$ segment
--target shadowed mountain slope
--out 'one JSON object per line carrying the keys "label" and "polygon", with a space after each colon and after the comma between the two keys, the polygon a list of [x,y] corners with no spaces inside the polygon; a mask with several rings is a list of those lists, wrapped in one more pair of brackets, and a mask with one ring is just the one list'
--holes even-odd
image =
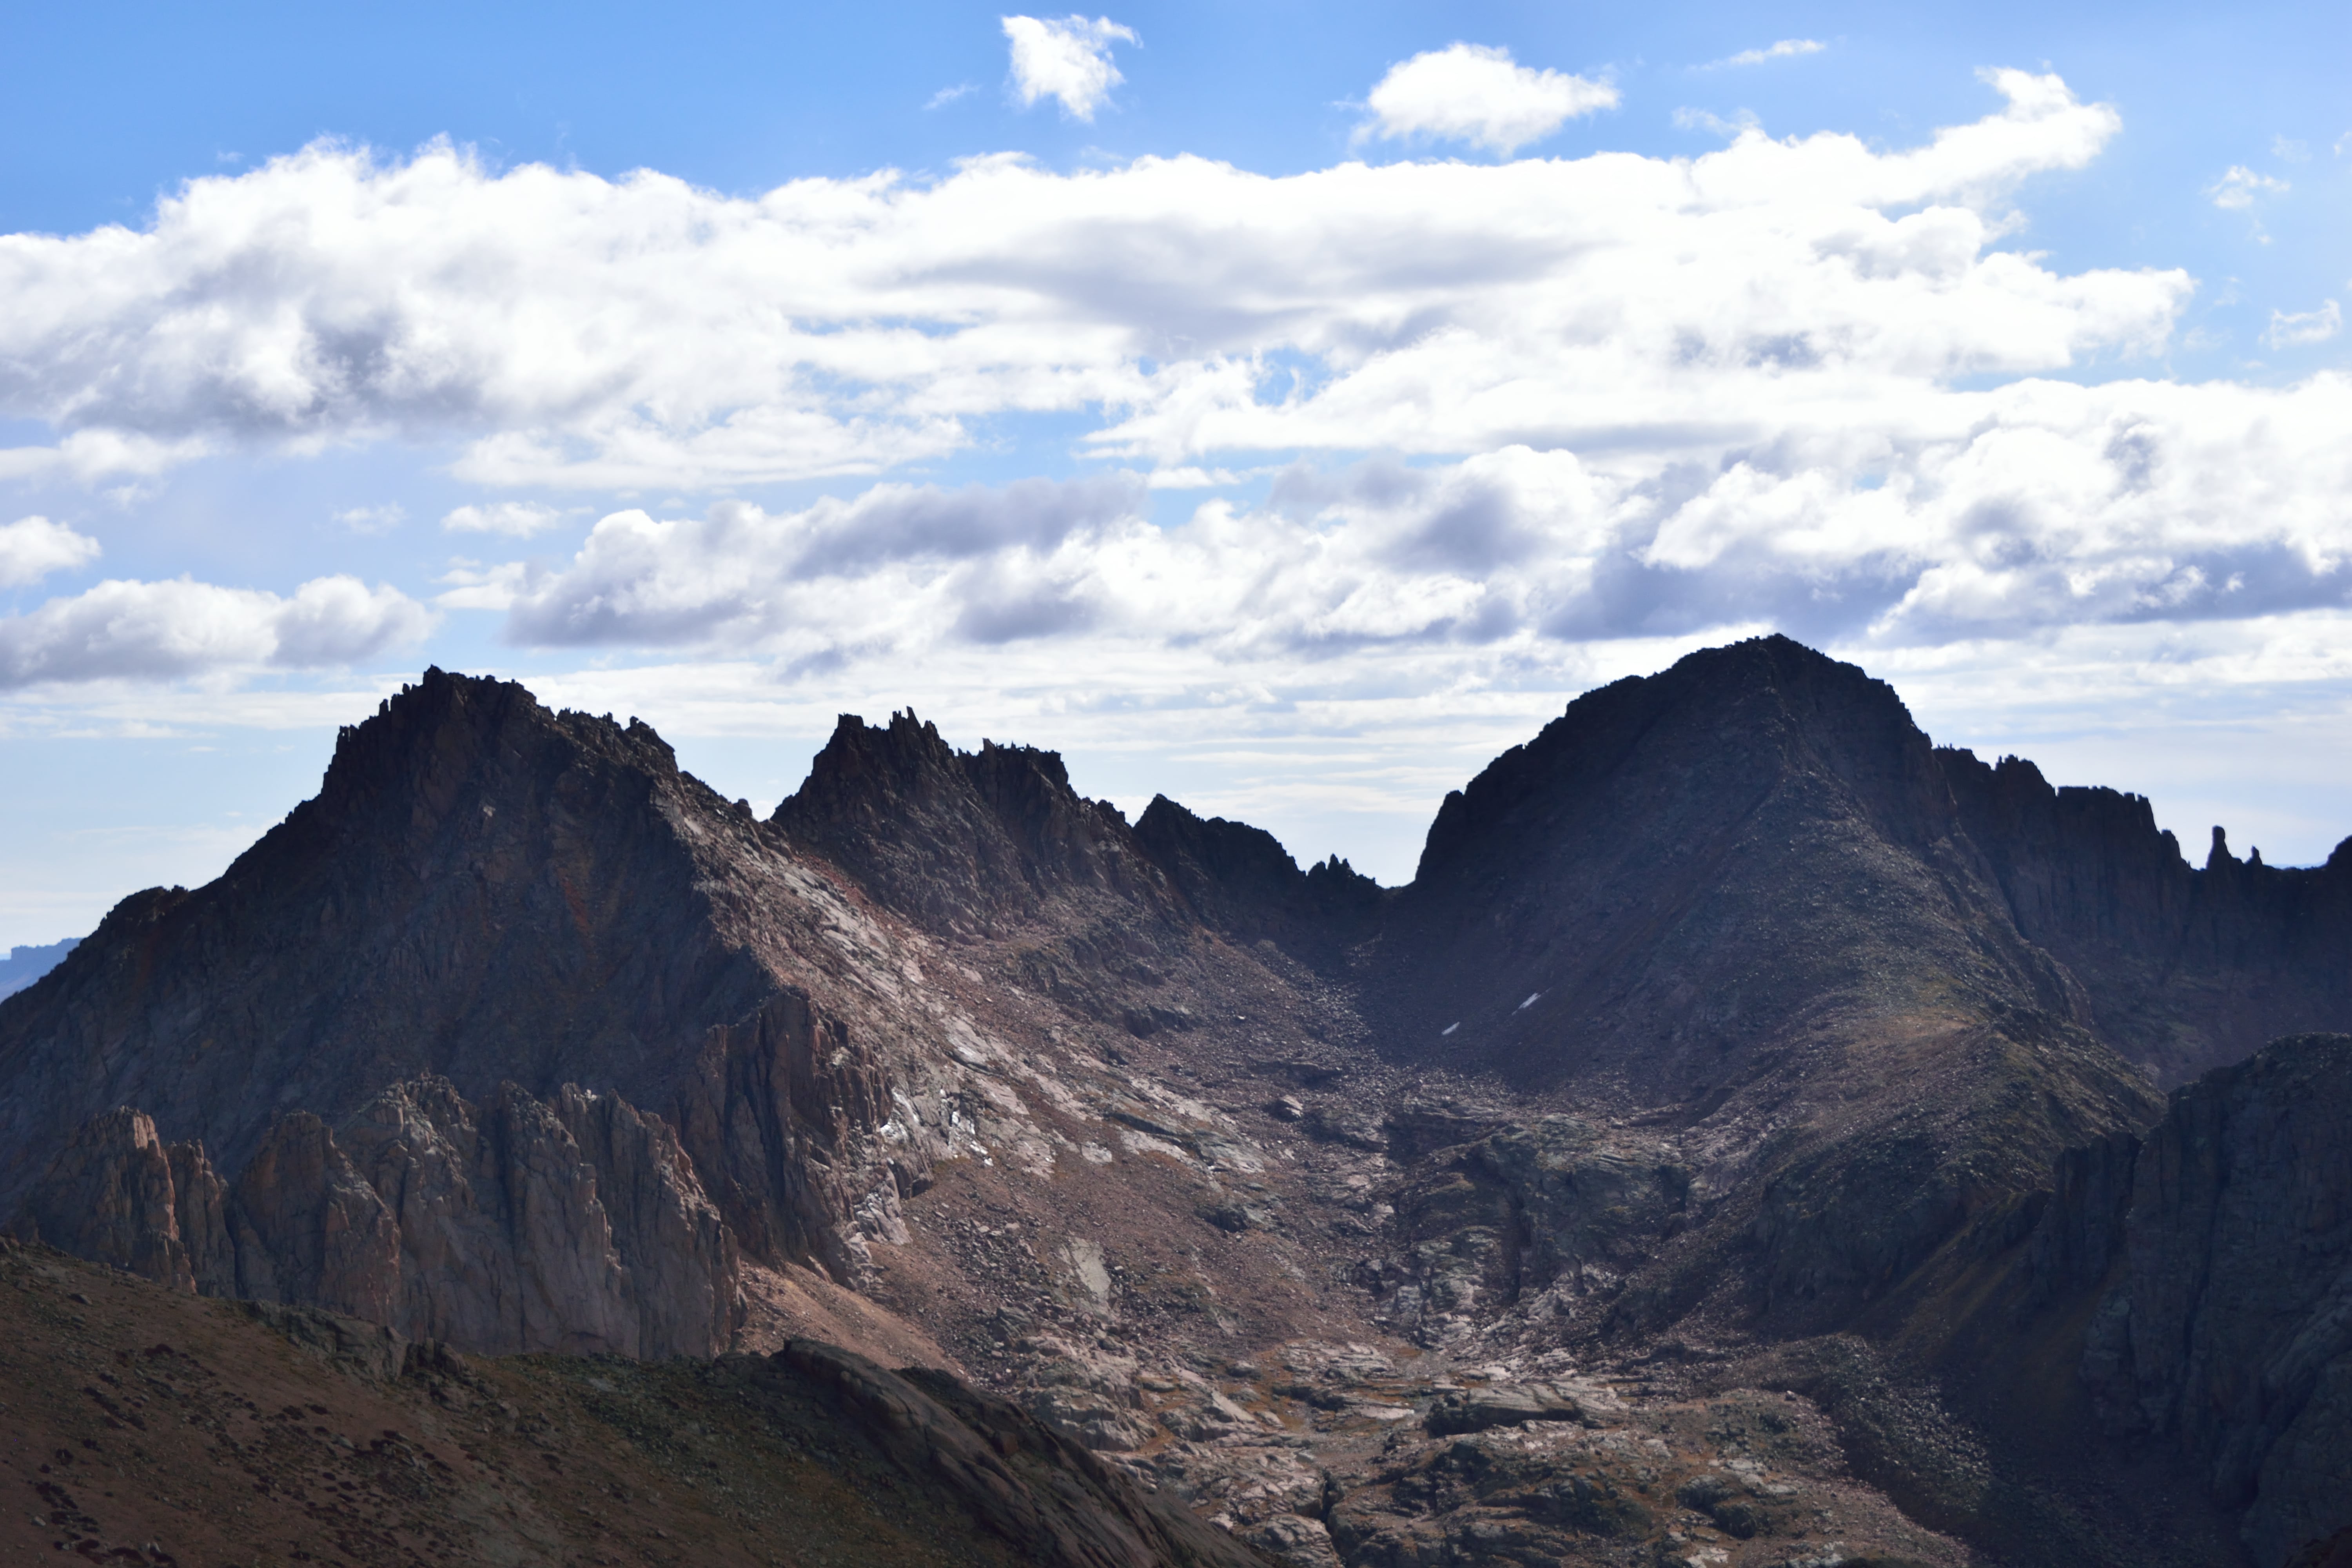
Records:
{"label": "shadowed mountain slope", "polygon": [[1657,676],[1624,679],[1580,697],[1535,739],[1507,752],[1440,807],[1413,883],[1399,892],[1384,931],[1384,972],[1412,978],[1393,991],[1393,1048],[1466,1053],[1528,1080],[1601,1080],[1652,1102],[1704,1091],[1748,1054],[1802,1023],[1949,1010],[1988,1019],[2034,1017],[2094,1031],[2163,1082],[2180,1081],[2279,1035],[2346,1022],[2352,1001],[2352,851],[2313,869],[2282,869],[2235,860],[2218,837],[2205,869],[2190,868],[2142,798],[2099,789],[2053,790],[2029,763],[1934,747],[1887,684],[1777,636],[1695,654]]}
{"label": "shadowed mountain slope", "polygon": [[[892,1231],[899,1197],[920,1183],[942,1136],[911,1118],[887,1141],[893,1057],[921,1056],[898,997],[907,958],[833,883],[800,862],[781,836],[677,770],[670,750],[646,726],[544,710],[520,687],[432,672],[341,738],[322,788],[205,889],[155,890],[126,900],[65,963],[0,1011],[0,1210],[15,1215],[32,1198],[52,1241],[114,1255],[74,1224],[147,1226],[149,1252],[210,1288],[321,1304],[458,1338],[482,1349],[578,1348],[648,1353],[722,1349],[739,1319],[736,1247],[769,1263],[811,1260],[856,1278],[868,1235]],[[487,1273],[442,1267],[460,1255]]]}
{"label": "shadowed mountain slope", "polygon": [[2171,834],[2157,829],[2147,800],[2105,788],[2052,788],[2031,763],[2011,757],[1990,767],[1965,751],[1937,752],[1969,837],[1983,848],[2020,931],[2064,964],[2084,987],[2094,1027],[2165,1083],[2177,1083],[2244,1057],[2272,1037],[2352,1023],[2352,839],[2317,868],[2277,868],[2233,857],[2218,826],[2202,868],[2191,868]]}
{"label": "shadowed mountain slope", "polygon": [[[1399,1563],[1966,1561],[1970,1546],[2032,1563],[2202,1563],[2245,1521],[2267,1562],[2326,1520],[2269,1467],[2340,1407],[2331,1382],[2248,1328],[2265,1310],[2324,1327],[2342,1238],[2315,1220],[2306,1267],[2267,1277],[2170,1199],[2118,1218],[2152,1148],[2210,1173],[2154,1087],[2285,1030],[2352,1026],[2352,855],[2290,872],[2217,854],[2191,869],[2137,796],[2051,788],[2027,764],[1935,749],[1886,685],[1782,638],[1758,638],[1593,691],[1444,802],[1412,885],[1381,890],[1336,859],[1303,871],[1269,834],[1158,798],[1136,823],[1077,793],[1055,754],[995,742],[964,753],[911,714],[842,721],[802,787],[764,821],[692,780],[644,725],[547,710],[519,687],[433,672],[342,737],[324,787],[207,889],[137,894],[53,973],[0,1005],[0,1216],[40,1239],[183,1291],[315,1306],[469,1350],[705,1356],[816,1332],[973,1379],[1297,1568]],[[2089,1321],[2114,1300],[2211,1349],[2186,1370]],[[2213,1138],[2259,1152],[2278,1096],[2228,1089]],[[1979,1443],[2070,1457],[2049,1483],[2001,1476]],[[2142,1505],[2195,1467],[2238,1486],[2168,1512]],[[2174,1400],[2124,1433],[2141,1457],[2104,1446],[2097,1410]],[[2220,1319],[2197,1293],[2216,1267],[2254,1283]],[[1962,1366],[2025,1368],[2000,1387],[1933,1384]],[[2285,1366],[2305,1408],[2242,1395]]]}

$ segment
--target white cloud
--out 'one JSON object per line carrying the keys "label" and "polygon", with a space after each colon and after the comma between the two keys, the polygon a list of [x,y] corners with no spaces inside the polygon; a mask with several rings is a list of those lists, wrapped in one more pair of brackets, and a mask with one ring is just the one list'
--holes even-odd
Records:
{"label": "white cloud", "polygon": [[1828,46],[1817,40],[1799,38],[1779,40],[1768,47],[1741,51],[1702,68],[1739,68],[1758,65],[1779,59],[1801,57],[1822,52]]}
{"label": "white cloud", "polygon": [[2294,314],[2273,310],[2263,342],[2273,349],[2310,344],[2326,341],[2337,335],[2342,327],[2342,310],[2336,300],[2327,300],[2317,310]]}
{"label": "white cloud", "polygon": [[163,438],[112,428],[87,428],[73,431],[54,446],[0,448],[0,480],[42,480],[63,477],[88,483],[116,477],[148,478],[207,454],[212,445],[201,437]]}
{"label": "white cloud", "polygon": [[98,558],[101,552],[99,542],[44,516],[28,516],[0,527],[0,587],[32,584],[56,572],[78,568]]}
{"label": "white cloud", "polygon": [[1966,398],[1966,416],[1934,435],[1828,429],[1667,472],[1518,446],[1421,468],[1388,460],[1284,471],[1255,511],[1213,500],[1172,528],[1146,521],[1131,480],[948,491],[888,485],[788,515],[724,501],[700,519],[660,521],[638,510],[605,517],[571,564],[514,591],[508,636],[520,644],[698,648],[801,666],[870,660],[903,669],[968,646],[1047,637],[1066,669],[1130,668],[1158,656],[1255,679],[1295,680],[1300,660],[1403,659],[1429,679],[1594,639],[1699,633],[1760,619],[1820,643],[1890,647],[2045,635],[2063,627],[2300,614],[2341,604],[2352,584],[2352,379],[2326,374],[2291,389],[2028,381]]}
{"label": "white cloud", "polygon": [[1938,391],[1946,378],[2067,369],[2161,347],[2190,284],[2177,271],[2057,271],[1994,245],[2020,180],[2090,161],[2120,122],[2050,76],[1998,72],[2003,109],[1906,150],[1883,151],[1843,134],[1777,140],[1754,128],[1703,156],[1341,167],[1276,178],[1189,156],[1060,174],[1013,156],[976,160],[939,181],[806,179],[752,198],[728,197],[645,172],[617,182],[533,165],[499,173],[445,145],[396,163],[325,143],[244,174],[192,181],[144,229],[1,238],[0,413],[70,429],[44,463],[79,445],[159,463],[200,451],[401,437],[457,445],[456,476],[478,486],[702,489],[885,470],[967,448],[981,420],[1076,413],[1085,447],[1162,467],[1244,466],[1249,453],[1383,448],[1454,456],[1512,443],[1601,445],[1656,465],[1788,432],[1853,425],[1939,427],[1961,408]]}
{"label": "white cloud", "polygon": [[975,90],[974,85],[967,82],[956,84],[939,89],[922,105],[925,110],[935,110],[967,96]]}
{"label": "white cloud", "polygon": [[955,602],[950,622],[982,616],[1006,640],[1025,612],[1045,631],[1058,613],[1033,593],[1037,566],[1112,523],[1138,516],[1141,488],[1125,475],[1067,482],[1028,480],[992,489],[878,485],[850,502],[828,499],[797,513],[772,515],[747,502],[721,502],[701,520],[657,521],[643,510],[620,511],[600,520],[569,569],[530,584],[478,574],[458,591],[502,585],[512,595],[509,627],[511,640],[533,646],[752,646],[765,643],[831,652],[839,641],[871,643],[887,627],[927,624],[948,599]]}
{"label": "white cloud", "polygon": [[26,614],[0,619],[0,689],[108,679],[155,680],[243,672],[264,668],[308,668],[347,664],[420,639],[432,626],[431,613],[389,586],[370,587],[347,574],[304,582],[291,596],[182,580],[157,582],[109,580],[72,597],[54,599]]}
{"label": "white cloud", "polygon": [[1076,14],[1059,21],[1020,16],[1001,17],[1003,31],[1009,43],[1013,89],[1024,107],[1033,107],[1043,98],[1057,99],[1066,115],[1089,122],[1123,78],[1109,58],[1115,42],[1138,43],[1137,35],[1129,28],[1102,16],[1090,20]]}
{"label": "white cloud", "polygon": [[1549,69],[1538,70],[1516,64],[1507,49],[1456,42],[1441,50],[1424,52],[1392,66],[1367,97],[1373,118],[1359,134],[1391,139],[1427,138],[1464,142],[1507,155],[1519,147],[1550,135],[1570,119],[1617,106],[1621,97],[1613,85]]}
{"label": "white cloud", "polygon": [[530,502],[509,501],[463,505],[446,513],[440,524],[445,531],[498,533],[517,538],[527,538],[559,525],[567,514],[560,509]]}
{"label": "white cloud", "polygon": [[2289,182],[2260,174],[2243,165],[2234,165],[2204,192],[2215,206],[2227,210],[2246,210],[2253,205],[2258,198],[2286,194],[2291,188]]}
{"label": "white cloud", "polygon": [[346,509],[331,513],[331,521],[355,533],[364,535],[378,535],[389,532],[397,528],[406,518],[405,509],[397,503],[383,503],[376,505]]}
{"label": "white cloud", "polygon": [[2280,134],[2273,137],[2272,147],[2273,154],[2283,161],[2295,163],[2307,162],[2310,156],[2310,149],[2306,142]]}

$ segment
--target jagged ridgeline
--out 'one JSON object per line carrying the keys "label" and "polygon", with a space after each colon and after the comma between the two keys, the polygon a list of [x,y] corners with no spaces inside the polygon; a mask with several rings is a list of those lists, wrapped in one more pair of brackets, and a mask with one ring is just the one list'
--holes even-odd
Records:
{"label": "jagged ridgeline", "polygon": [[[1884,682],[1774,637],[1591,691],[1443,803],[1412,883],[1382,889],[1336,858],[1303,869],[1268,833],[1158,798],[1135,822],[1076,792],[1055,753],[992,742],[961,752],[915,714],[843,719],[801,788],[767,816],[712,793],[644,724],[547,710],[520,686],[432,671],[341,736],[322,788],[206,888],[135,894],[46,976],[0,1003],[0,1213],[17,1232],[186,1292],[320,1308],[464,1350],[709,1356],[813,1333],[995,1385],[1063,1436],[1161,1479],[1244,1538],[1297,1564],[1716,1559],[1960,1561],[1973,1549],[2023,1562],[2280,1562],[2352,1522],[2327,1479],[2352,1466],[2352,1241],[2340,1196],[2352,1059],[2317,1031],[2352,1029],[2352,848],[2300,869],[2212,848],[2193,867],[2138,795],[2049,785],[2030,763],[1936,747]],[[1745,1469],[1738,1431],[1784,1434],[1790,1492]],[[1559,1451],[1494,1447],[1521,1427]]]}

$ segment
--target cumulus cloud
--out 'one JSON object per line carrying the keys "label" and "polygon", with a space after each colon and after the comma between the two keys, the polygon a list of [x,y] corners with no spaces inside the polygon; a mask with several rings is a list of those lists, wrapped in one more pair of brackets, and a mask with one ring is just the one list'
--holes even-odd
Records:
{"label": "cumulus cloud", "polygon": [[[602,518],[568,569],[526,585],[510,576],[508,630],[513,641],[538,646],[751,646],[777,637],[806,644],[812,636],[869,642],[882,626],[940,622],[939,605],[956,602],[947,620],[973,616],[1000,629],[1039,611],[1037,563],[1139,511],[1142,491],[1130,478],[1108,477],[1074,481],[1025,480],[1000,488],[874,487],[851,501],[828,498],[800,512],[772,515],[748,502],[722,502],[698,520],[658,520],[637,509]],[[461,593],[493,583],[485,575],[457,585]]]}
{"label": "cumulus cloud", "polygon": [[2160,348],[2190,287],[2183,273],[2109,269],[2064,274],[1997,244],[2019,181],[2089,162],[2118,128],[2113,109],[2078,101],[2055,76],[1992,72],[2000,110],[1892,152],[1836,133],[1779,140],[1751,127],[1705,156],[1340,167],[1276,178],[1189,156],[1060,174],[1012,156],[975,160],[939,181],[806,179],[751,199],[716,195],[649,172],[615,181],[535,165],[498,173],[446,145],[398,163],[325,143],[244,174],[192,181],[144,229],[1,238],[0,414],[47,420],[79,441],[153,458],[219,447],[404,437],[457,444],[457,477],[483,487],[712,488],[883,471],[969,447],[980,420],[1075,413],[1087,447],[1161,468],[1233,466],[1231,454],[1378,448],[1455,456],[1517,441],[1646,449],[1657,462],[1801,428],[1945,421],[1944,380],[2072,368]]}
{"label": "cumulus cloud", "polygon": [[75,596],[53,599],[29,613],[0,619],[0,689],[108,679],[169,679],[272,668],[308,668],[348,664],[420,639],[431,627],[431,613],[389,586],[371,587],[346,574],[304,582],[290,596],[180,579],[158,582],[110,580]]}
{"label": "cumulus cloud", "polygon": [[524,539],[559,525],[565,515],[562,510],[537,503],[510,501],[462,505],[445,514],[441,525],[445,531],[496,533]]}
{"label": "cumulus cloud", "polygon": [[1104,17],[1088,19],[1076,14],[1058,21],[1019,16],[1000,18],[1010,49],[1013,91],[1025,109],[1048,97],[1057,100],[1067,115],[1088,122],[1124,78],[1109,58],[1115,42],[1138,43],[1132,29]]}
{"label": "cumulus cloud", "polygon": [[573,561],[511,598],[508,636],[526,644],[729,649],[792,663],[885,657],[917,662],[945,646],[1056,636],[1073,666],[1118,668],[1150,651],[1239,667],[1384,650],[1479,658],[1588,640],[1685,635],[1760,620],[1824,642],[1891,647],[2036,635],[2068,626],[2292,614],[2338,605],[2352,584],[2352,454],[2338,438],[2352,413],[2352,380],[2327,374],[2290,389],[2027,381],[1968,397],[1969,417],[1930,436],[1842,429],[1739,449],[1661,473],[1593,456],[1515,446],[1449,464],[1294,465],[1255,510],[1212,500],[1179,526],[1152,525],[1130,480],[950,491],[888,485],[788,515],[723,502],[700,519],[658,521],[640,510],[604,518]]}
{"label": "cumulus cloud", "polygon": [[1516,64],[1507,49],[1456,42],[1444,49],[1422,53],[1391,67],[1366,100],[1372,117],[1360,134],[1393,139],[1424,138],[1464,142],[1506,154],[1551,134],[1570,119],[1617,106],[1621,97],[1613,85],[1549,69],[1538,70]]}
{"label": "cumulus cloud", "polygon": [[102,553],[99,542],[44,516],[25,517],[0,528],[0,587],[32,584],[54,573],[83,566]]}
{"label": "cumulus cloud", "polygon": [[1711,64],[1708,68],[1749,67],[1779,59],[1801,57],[1822,52],[1828,46],[1818,40],[1799,38],[1779,40],[1768,47],[1744,50]]}
{"label": "cumulus cloud", "polygon": [[2243,165],[2234,165],[2204,192],[2215,206],[2227,210],[2249,210],[2259,198],[2287,194],[2291,189],[2290,182],[2263,174]]}
{"label": "cumulus cloud", "polygon": [[2339,302],[2330,300],[2315,311],[2294,313],[2272,310],[2268,327],[2263,335],[2263,342],[2274,349],[2311,344],[2333,339],[2342,329],[2342,313]]}

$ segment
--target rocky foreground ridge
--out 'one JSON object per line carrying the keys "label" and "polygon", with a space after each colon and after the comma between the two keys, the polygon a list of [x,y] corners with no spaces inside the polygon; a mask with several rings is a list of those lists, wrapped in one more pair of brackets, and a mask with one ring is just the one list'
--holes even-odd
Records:
{"label": "rocky foreground ridge", "polygon": [[546,710],[519,687],[432,672],[342,738],[323,788],[207,889],[141,893],[0,1015],[0,1209],[19,1233],[182,1292],[320,1309],[466,1352],[711,1358],[820,1339],[986,1389],[1257,1550],[1297,1563],[2285,1562],[2352,1527],[2333,1479],[2352,1468],[2343,1193],[2352,1077],[2340,1039],[2274,1037],[2352,1025],[2352,852],[2296,870],[2213,851],[2193,868],[2137,796],[2048,786],[2028,763],[1935,748],[1883,683],[1773,637],[1591,692],[1444,803],[1412,885],[1382,890],[1337,860],[1303,870],[1264,832],[1158,801],[1134,823],[1074,792],[1058,757],[1014,745],[960,753],[914,715],[843,722],[800,791],[766,817],[701,786],[645,725]]}

